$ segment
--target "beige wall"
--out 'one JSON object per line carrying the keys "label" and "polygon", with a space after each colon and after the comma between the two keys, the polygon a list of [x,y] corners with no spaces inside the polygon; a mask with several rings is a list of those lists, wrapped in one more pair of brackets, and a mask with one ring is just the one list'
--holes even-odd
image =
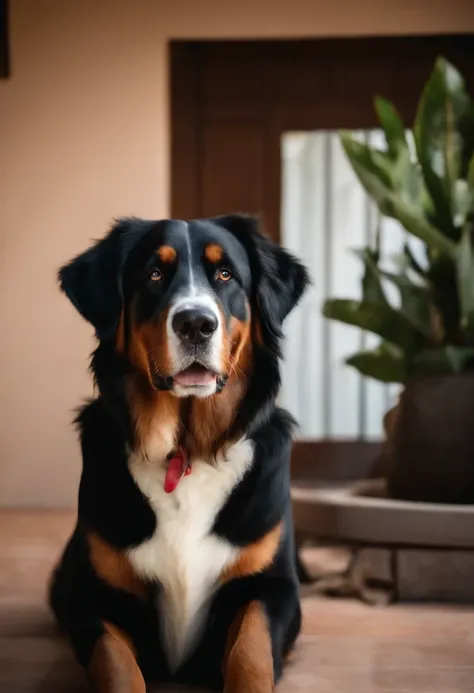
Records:
{"label": "beige wall", "polygon": [[0,505],[69,505],[75,502],[80,458],[70,421],[80,398],[92,393],[86,372],[87,356],[92,344],[91,331],[56,290],[55,273],[60,263],[85,247],[91,238],[102,234],[113,216],[132,214],[158,217],[167,214],[169,197],[166,46],[169,38],[284,37],[452,32],[474,30],[474,0],[237,0],[37,0],[11,0],[12,78],[0,83],[0,320],[1,330]]}

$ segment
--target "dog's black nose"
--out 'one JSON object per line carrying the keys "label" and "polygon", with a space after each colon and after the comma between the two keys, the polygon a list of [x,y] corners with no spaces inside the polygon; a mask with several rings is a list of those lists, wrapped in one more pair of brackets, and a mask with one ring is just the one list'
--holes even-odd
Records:
{"label": "dog's black nose", "polygon": [[172,325],[174,330],[182,340],[192,344],[202,344],[209,340],[217,328],[218,324],[217,319],[211,310],[202,307],[198,308],[187,309],[177,312],[173,318]]}

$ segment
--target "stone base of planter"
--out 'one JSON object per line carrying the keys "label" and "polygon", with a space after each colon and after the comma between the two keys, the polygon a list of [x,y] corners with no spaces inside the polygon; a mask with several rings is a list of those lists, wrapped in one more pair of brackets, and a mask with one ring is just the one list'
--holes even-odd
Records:
{"label": "stone base of planter", "polygon": [[326,580],[326,592],[357,595],[371,603],[387,603],[393,601],[426,601],[474,603],[474,507],[464,505],[428,504],[398,501],[387,498],[384,480],[372,480],[337,486],[324,487],[305,484],[294,484],[292,490],[293,508],[297,537],[309,538],[313,541],[336,544],[351,547],[352,559],[348,568],[338,574],[322,578],[323,589]]}
{"label": "stone base of planter", "polygon": [[348,578],[352,578],[360,587],[361,595],[364,599],[375,603],[397,601],[468,603],[474,603],[474,551],[454,551],[407,549],[383,549],[365,548],[358,551]]}

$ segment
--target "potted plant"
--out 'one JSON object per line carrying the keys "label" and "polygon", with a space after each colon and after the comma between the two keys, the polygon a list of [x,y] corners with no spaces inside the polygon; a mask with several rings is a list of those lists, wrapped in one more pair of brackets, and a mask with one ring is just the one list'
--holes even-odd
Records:
{"label": "potted plant", "polygon": [[[346,132],[341,133],[342,145],[358,178],[383,215],[397,219],[409,233],[422,241],[425,258],[418,262],[406,244],[396,272],[384,271],[379,244],[356,251],[364,265],[362,300],[330,299],[324,305],[324,316],[376,333],[382,339],[376,350],[356,353],[346,361],[365,376],[388,382],[402,382],[404,386],[398,405],[385,420],[387,438],[385,450],[389,494],[393,497],[419,501],[474,503],[474,103],[467,93],[462,76],[449,62],[439,57],[421,96],[412,132],[413,148],[410,144],[404,125],[394,106],[382,98],[375,98],[375,107],[385,135],[386,149],[375,149]],[[387,299],[386,281],[395,284],[400,294],[399,306]]]}

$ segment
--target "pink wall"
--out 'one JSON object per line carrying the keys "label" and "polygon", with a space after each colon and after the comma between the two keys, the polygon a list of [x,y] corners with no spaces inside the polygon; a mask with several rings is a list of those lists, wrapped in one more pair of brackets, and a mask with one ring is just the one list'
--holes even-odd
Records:
{"label": "pink wall", "polygon": [[0,262],[0,317],[3,335],[0,344],[2,415],[0,419],[0,505],[64,506],[74,504],[79,470],[79,456],[74,434],[69,424],[74,406],[93,391],[85,370],[93,334],[56,290],[55,271],[60,264],[104,232],[112,217],[127,214],[159,217],[167,214],[169,198],[166,45],[170,38],[302,37],[307,36],[396,34],[474,31],[473,0],[359,0],[273,0],[238,0],[133,0],[11,0],[12,78],[0,83],[0,231],[2,239]]}

